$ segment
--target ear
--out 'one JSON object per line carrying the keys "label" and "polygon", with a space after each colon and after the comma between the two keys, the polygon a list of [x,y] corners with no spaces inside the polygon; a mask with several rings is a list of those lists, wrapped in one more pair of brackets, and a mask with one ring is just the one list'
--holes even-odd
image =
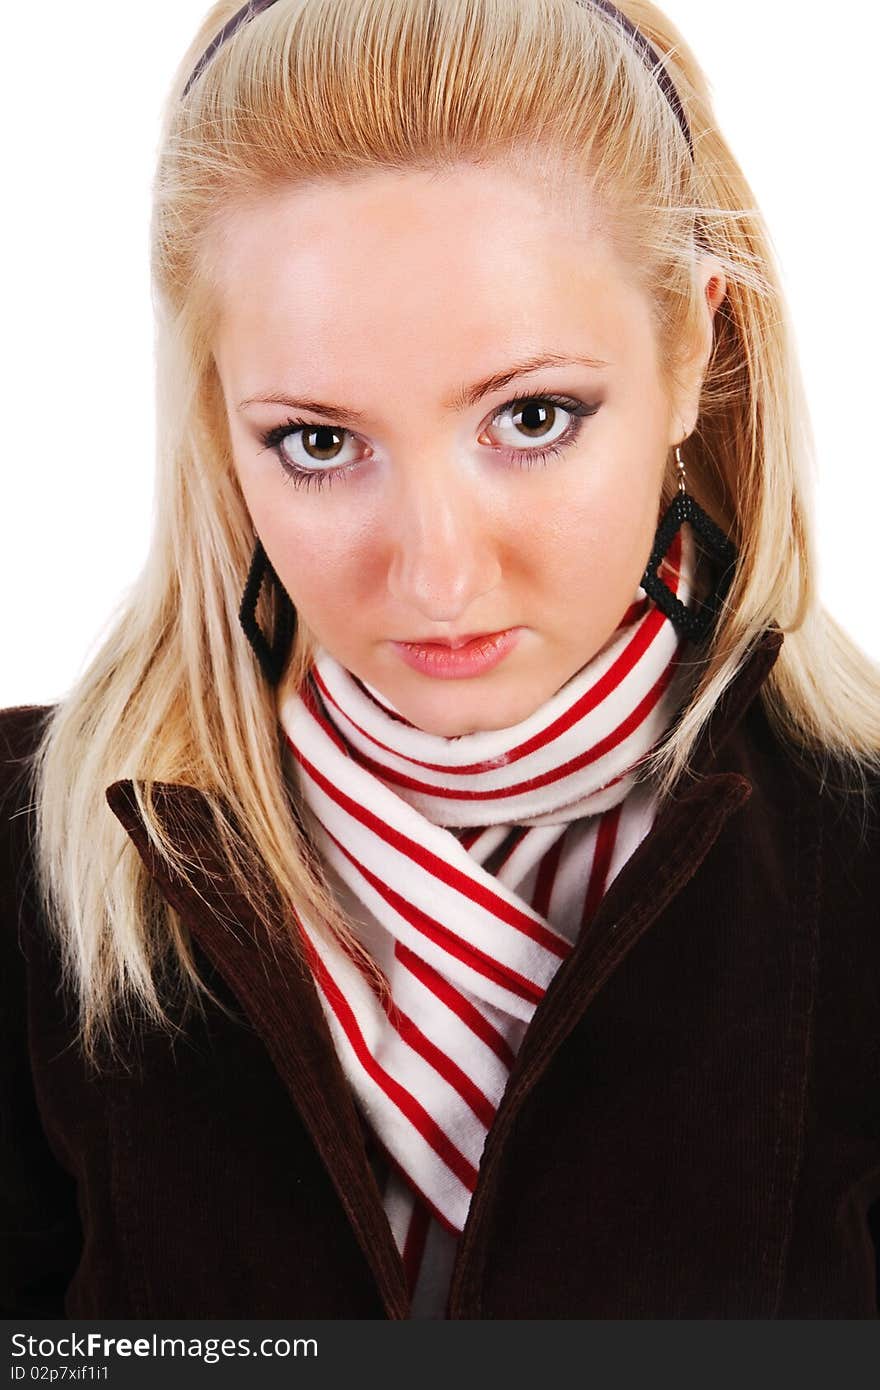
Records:
{"label": "ear", "polygon": [[679,443],[693,432],[698,417],[701,392],[714,341],[714,315],[726,296],[726,276],[719,260],[710,254],[700,257],[698,272],[702,313],[698,339],[694,350],[685,367],[683,388],[677,402],[677,416],[678,432],[670,444]]}

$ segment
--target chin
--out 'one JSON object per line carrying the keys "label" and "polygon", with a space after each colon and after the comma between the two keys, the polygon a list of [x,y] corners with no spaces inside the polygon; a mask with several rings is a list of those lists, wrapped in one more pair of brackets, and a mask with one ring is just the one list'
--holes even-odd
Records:
{"label": "chin", "polygon": [[[451,738],[508,728],[525,720],[541,702],[524,703],[518,700],[513,708],[508,708],[496,698],[490,699],[476,690],[470,695],[448,691],[439,695],[439,707],[435,715],[425,710],[408,713],[397,706],[408,720],[426,732],[441,737]],[[473,705],[481,712],[474,712]]]}

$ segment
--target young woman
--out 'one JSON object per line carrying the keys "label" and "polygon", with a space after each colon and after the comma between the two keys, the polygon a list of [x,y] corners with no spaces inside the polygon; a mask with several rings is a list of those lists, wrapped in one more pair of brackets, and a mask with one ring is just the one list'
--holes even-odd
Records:
{"label": "young woman", "polygon": [[681,37],[653,4],[566,0],[264,0],[214,4],[182,64],[168,105],[155,188],[153,267],[158,317],[160,461],[154,543],[130,601],[85,676],[56,705],[2,711],[3,1314],[83,1317],[876,1318],[880,1168],[879,677],[818,601],[809,507],[807,414],[769,239],[747,182],[715,124],[704,76]]}

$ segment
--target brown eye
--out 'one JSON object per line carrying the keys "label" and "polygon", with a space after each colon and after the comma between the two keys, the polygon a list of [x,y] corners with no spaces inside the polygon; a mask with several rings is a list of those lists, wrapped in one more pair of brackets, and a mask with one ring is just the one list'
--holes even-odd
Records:
{"label": "brown eye", "polygon": [[532,397],[512,401],[502,408],[494,418],[493,425],[501,434],[499,442],[506,446],[521,450],[529,441],[548,446],[554,445],[566,437],[572,426],[572,417],[584,413],[577,403],[567,404],[543,397]]}
{"label": "brown eye", "polygon": [[553,426],[558,408],[551,403],[536,401],[530,401],[512,413],[512,418],[520,420],[530,438],[543,439]]}
{"label": "brown eye", "polygon": [[330,426],[320,426],[298,431],[303,447],[307,454],[317,462],[334,462],[341,447],[339,443],[334,444],[333,439],[340,441],[347,432]]}
{"label": "brown eye", "polygon": [[[358,460],[350,458],[340,458],[340,454],[351,438],[348,431],[340,427],[290,419],[283,425],[273,428],[260,436],[265,448],[274,450],[286,471],[292,474],[306,474],[319,478],[334,471],[334,466],[342,467]],[[324,470],[318,465],[332,465]]]}

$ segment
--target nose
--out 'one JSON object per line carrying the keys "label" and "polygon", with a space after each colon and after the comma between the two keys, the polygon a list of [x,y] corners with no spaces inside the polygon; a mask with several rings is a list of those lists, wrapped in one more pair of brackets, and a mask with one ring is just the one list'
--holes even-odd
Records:
{"label": "nose", "polygon": [[401,478],[391,507],[388,589],[404,613],[419,614],[429,622],[464,622],[471,612],[476,622],[487,615],[476,612],[475,603],[499,584],[502,572],[497,539],[478,494],[480,478],[447,458],[422,457]]}

